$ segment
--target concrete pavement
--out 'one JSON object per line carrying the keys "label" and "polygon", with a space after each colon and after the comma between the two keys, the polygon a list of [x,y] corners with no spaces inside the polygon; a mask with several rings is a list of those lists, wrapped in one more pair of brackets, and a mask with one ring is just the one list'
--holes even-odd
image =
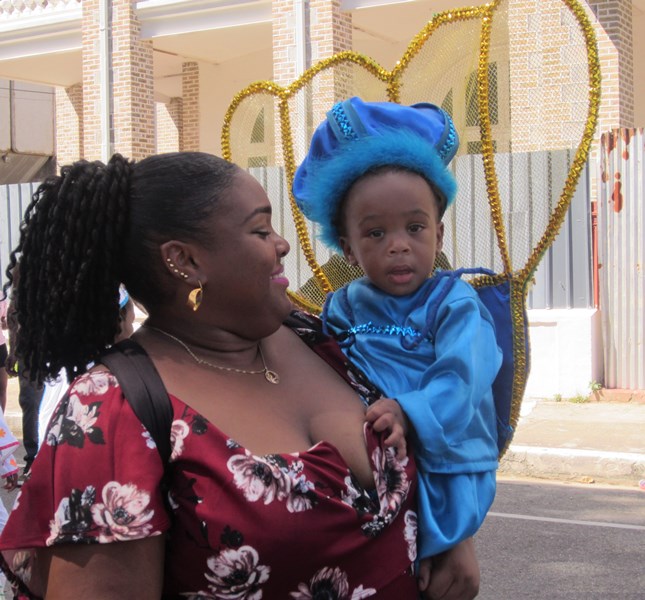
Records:
{"label": "concrete pavement", "polygon": [[515,436],[500,465],[500,476],[504,475],[573,481],[583,483],[603,483],[639,487],[640,482],[645,480],[645,402],[598,402],[574,403],[564,400],[559,402],[540,400],[525,400]]}
{"label": "concrete pavement", "polygon": [[[500,476],[525,477],[572,481],[583,483],[601,483],[639,487],[640,482],[645,480],[645,403],[639,395],[636,400],[625,402],[591,402],[578,404],[563,400],[559,402],[527,399],[523,403],[521,417],[512,443],[502,459],[499,472]],[[17,379],[13,378],[9,382],[6,418],[15,435],[21,437],[22,432]]]}

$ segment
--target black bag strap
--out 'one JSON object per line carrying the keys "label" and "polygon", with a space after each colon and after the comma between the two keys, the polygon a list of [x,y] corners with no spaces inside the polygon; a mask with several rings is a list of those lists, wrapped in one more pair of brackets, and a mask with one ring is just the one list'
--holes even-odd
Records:
{"label": "black bag strap", "polygon": [[106,366],[116,378],[123,392],[124,396],[141,422],[146,428],[155,442],[165,467],[168,463],[171,453],[170,435],[173,415],[170,399],[161,378],[152,361],[142,347],[132,339],[125,339],[112,346],[104,352],[98,361]]}

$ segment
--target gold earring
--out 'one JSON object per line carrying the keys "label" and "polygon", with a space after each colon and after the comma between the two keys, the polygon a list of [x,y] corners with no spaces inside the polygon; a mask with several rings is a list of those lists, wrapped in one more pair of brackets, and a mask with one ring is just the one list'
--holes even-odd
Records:
{"label": "gold earring", "polygon": [[195,288],[189,293],[188,297],[187,304],[193,311],[197,311],[202,301],[203,295],[203,289],[202,284],[200,280],[198,280],[199,287]]}

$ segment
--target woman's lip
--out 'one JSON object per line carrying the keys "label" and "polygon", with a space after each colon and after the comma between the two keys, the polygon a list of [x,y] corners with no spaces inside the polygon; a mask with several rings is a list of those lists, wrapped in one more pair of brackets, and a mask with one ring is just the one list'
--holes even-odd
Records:
{"label": "woman's lip", "polygon": [[288,278],[281,274],[284,272],[281,269],[281,271],[271,276],[271,281],[285,286],[287,287],[289,286],[289,282]]}

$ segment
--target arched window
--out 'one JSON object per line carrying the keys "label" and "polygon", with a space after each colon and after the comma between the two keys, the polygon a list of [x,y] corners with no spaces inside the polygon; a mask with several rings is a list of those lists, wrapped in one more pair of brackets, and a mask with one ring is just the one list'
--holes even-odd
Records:
{"label": "arched window", "polygon": [[[251,133],[250,140],[251,144],[265,144],[265,110],[262,106],[255,120]],[[266,167],[268,164],[268,157],[265,155],[260,155],[258,156],[252,156],[248,158],[248,168],[259,167]],[[260,152],[264,149],[258,149]]]}

